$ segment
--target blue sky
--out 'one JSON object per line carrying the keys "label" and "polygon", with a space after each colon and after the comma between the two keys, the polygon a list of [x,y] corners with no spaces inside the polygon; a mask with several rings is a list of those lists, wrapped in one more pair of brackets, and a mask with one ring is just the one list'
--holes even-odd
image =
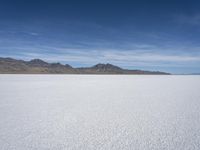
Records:
{"label": "blue sky", "polygon": [[0,0],[0,57],[10,57],[28,60],[35,58],[40,58],[49,62],[56,62],[67,63],[75,67],[84,66],[90,66],[99,63],[111,63],[125,68],[134,69],[156,70],[165,71],[173,73],[193,73],[200,72],[200,2],[193,0],[188,1],[180,0],[170,0],[166,1],[158,0],[116,1],[118,0],[103,1],[87,1],[60,1],[42,0],[44,1],[34,0],[25,1],[20,0],[16,1]]}

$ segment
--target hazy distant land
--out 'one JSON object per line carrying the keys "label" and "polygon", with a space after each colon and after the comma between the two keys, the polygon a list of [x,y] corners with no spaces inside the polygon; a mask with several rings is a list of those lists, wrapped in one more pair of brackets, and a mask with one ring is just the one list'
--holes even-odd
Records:
{"label": "hazy distant land", "polygon": [[11,58],[0,58],[0,74],[148,74],[167,75],[171,74],[169,73],[157,71],[134,70],[124,69],[114,65],[110,64],[97,64],[91,67],[87,67],[75,68],[67,64],[65,65],[58,63],[49,63],[44,61],[40,59],[34,59],[29,61],[19,60]]}

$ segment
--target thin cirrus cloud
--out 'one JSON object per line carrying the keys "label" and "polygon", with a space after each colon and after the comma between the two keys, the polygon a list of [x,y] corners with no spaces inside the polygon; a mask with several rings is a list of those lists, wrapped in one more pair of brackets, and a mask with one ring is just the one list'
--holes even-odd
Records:
{"label": "thin cirrus cloud", "polygon": [[[83,49],[75,49],[71,48],[67,49],[63,48],[56,48],[58,52],[54,53],[50,53],[46,52],[42,53],[32,52],[22,52],[16,55],[15,54],[15,58],[24,59],[28,60],[36,58],[40,58],[50,62],[59,62],[72,64],[80,64],[77,66],[86,65],[91,65],[97,63],[113,63],[122,66],[132,66],[136,65],[147,66],[166,66],[167,62],[169,66],[180,66],[184,64],[185,65],[189,66],[190,64],[194,66],[194,63],[200,64],[200,54],[190,55],[186,53],[166,54],[160,53],[159,51],[155,51],[151,52],[144,50],[143,51],[139,50],[135,50],[133,51],[129,50],[125,50],[121,51],[110,49],[96,50],[92,50],[88,51]],[[12,57],[12,55],[9,56]]]}
{"label": "thin cirrus cloud", "polygon": [[185,25],[198,26],[200,25],[200,13],[196,13],[192,14],[188,15],[190,14],[177,14],[173,15],[173,18],[175,19],[173,19],[175,22],[183,24],[185,27]]}

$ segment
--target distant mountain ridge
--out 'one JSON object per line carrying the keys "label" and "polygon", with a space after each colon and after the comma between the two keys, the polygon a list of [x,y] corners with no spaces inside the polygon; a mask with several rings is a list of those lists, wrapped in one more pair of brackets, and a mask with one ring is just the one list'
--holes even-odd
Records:
{"label": "distant mountain ridge", "polygon": [[44,61],[40,59],[34,59],[29,61],[19,60],[11,58],[1,58],[0,56],[0,74],[152,74],[165,75],[169,75],[170,73],[161,72],[157,71],[134,70],[124,69],[114,65],[110,64],[97,64],[91,67],[74,68],[68,64],[64,65],[59,63],[49,63]]}

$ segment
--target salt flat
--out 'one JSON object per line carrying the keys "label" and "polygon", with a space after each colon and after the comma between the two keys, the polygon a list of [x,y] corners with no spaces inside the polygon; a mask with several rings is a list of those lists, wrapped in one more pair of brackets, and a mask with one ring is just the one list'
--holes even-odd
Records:
{"label": "salt flat", "polygon": [[200,150],[200,76],[157,76],[118,75],[0,75],[0,150],[60,150],[64,149],[69,150],[80,150],[85,149],[94,150],[98,149],[113,150],[123,149],[124,150],[150,150],[167,150]]}

